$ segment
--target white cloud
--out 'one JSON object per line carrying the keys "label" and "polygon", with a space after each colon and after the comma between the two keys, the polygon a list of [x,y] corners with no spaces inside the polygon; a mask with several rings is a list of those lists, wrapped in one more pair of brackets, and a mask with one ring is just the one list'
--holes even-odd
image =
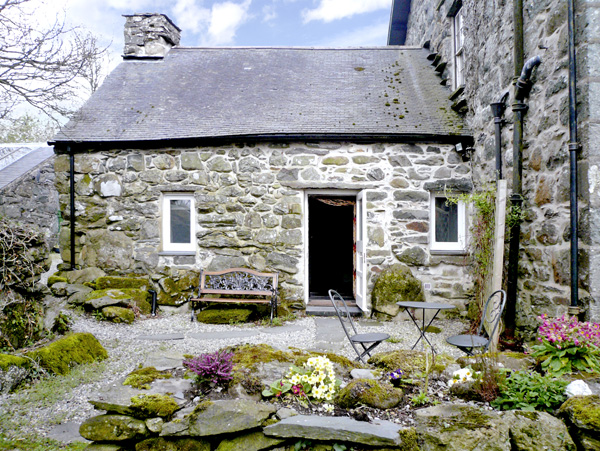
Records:
{"label": "white cloud", "polygon": [[222,3],[215,3],[212,7],[206,42],[209,45],[225,45],[233,43],[237,30],[249,17],[248,11],[252,0],[246,0],[242,3],[234,3],[229,1]]}
{"label": "white cloud", "polygon": [[210,10],[201,6],[194,0],[178,0],[172,9],[173,13],[173,22],[183,31],[181,32],[197,33],[205,31],[210,20],[211,14]]}
{"label": "white cloud", "polygon": [[334,20],[350,17],[357,14],[372,12],[381,9],[391,9],[391,0],[320,0],[319,5],[314,9],[304,10],[302,14],[305,23],[314,20],[320,20],[326,22],[330,22]]}
{"label": "white cloud", "polygon": [[382,22],[384,23],[375,24],[357,29],[349,32],[338,35],[329,40],[317,44],[318,46],[335,47],[377,46],[386,46],[388,30],[387,22]]}
{"label": "white cloud", "polygon": [[262,9],[263,19],[262,17],[262,22],[271,22],[278,17],[276,10],[275,5],[264,5]]}

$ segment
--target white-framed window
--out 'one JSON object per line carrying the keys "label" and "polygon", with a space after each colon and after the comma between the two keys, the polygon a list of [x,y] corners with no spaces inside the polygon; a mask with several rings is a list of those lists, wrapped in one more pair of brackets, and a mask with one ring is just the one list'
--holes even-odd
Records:
{"label": "white-framed window", "polygon": [[195,233],[195,204],[193,194],[187,194],[165,193],[162,197],[162,252],[195,252],[196,248]]}
{"label": "white-framed window", "polygon": [[464,45],[464,26],[463,9],[460,7],[452,18],[453,22],[452,30],[453,38],[454,64],[454,88],[456,89],[465,84],[464,73],[465,58]]}
{"label": "white-framed window", "polygon": [[466,250],[466,211],[464,201],[452,202],[448,202],[445,194],[441,193],[432,193],[430,205],[430,250],[435,252],[446,253],[464,253]]}

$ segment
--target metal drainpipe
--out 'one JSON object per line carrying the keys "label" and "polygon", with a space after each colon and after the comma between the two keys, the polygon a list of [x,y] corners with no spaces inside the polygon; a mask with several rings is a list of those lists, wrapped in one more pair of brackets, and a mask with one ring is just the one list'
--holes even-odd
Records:
{"label": "metal drainpipe", "polygon": [[490,104],[494,118],[495,128],[495,147],[496,169],[496,180],[500,180],[503,179],[502,168],[502,139],[501,130],[503,122],[502,117],[506,106],[505,104],[505,100],[508,94],[507,92],[499,101]]}
{"label": "metal drainpipe", "polygon": [[71,270],[76,270],[75,259],[75,184],[74,177],[75,173],[74,164],[74,154],[71,150],[70,146],[67,146],[67,151],[70,157],[70,250],[71,266]]}
{"label": "metal drainpipe", "polygon": [[513,10],[514,32],[514,46],[513,50],[514,66],[515,73],[514,74],[514,80],[519,79],[520,71],[524,64],[524,40],[523,35],[523,0],[513,0]]}
{"label": "metal drainpipe", "polygon": [[571,259],[571,301],[568,313],[571,315],[577,315],[581,312],[578,306],[578,216],[577,181],[577,152],[580,146],[577,140],[577,113],[576,82],[576,58],[574,28],[574,0],[568,0],[568,23],[569,45],[569,128],[570,134],[568,147],[570,155],[570,203]]}
{"label": "metal drainpipe", "polygon": [[[512,194],[510,198],[511,205],[520,210],[523,203],[522,191],[523,145],[523,120],[529,106],[523,102],[528,93],[530,86],[529,78],[534,67],[540,64],[542,59],[537,55],[527,61],[523,67],[521,74],[515,85],[515,98],[512,107],[514,114],[513,153],[513,173]],[[514,330],[516,323],[516,311],[517,297],[520,230],[520,224],[518,223],[512,227],[509,248],[508,280],[507,289],[507,298],[505,318],[506,329]]]}

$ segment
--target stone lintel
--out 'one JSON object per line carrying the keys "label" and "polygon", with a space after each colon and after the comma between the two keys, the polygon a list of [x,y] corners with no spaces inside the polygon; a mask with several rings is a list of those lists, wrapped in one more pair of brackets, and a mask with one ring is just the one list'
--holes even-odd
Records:
{"label": "stone lintel", "polygon": [[344,189],[349,190],[377,189],[381,188],[381,183],[347,183],[331,181],[320,182],[308,181],[281,181],[281,185],[286,187],[300,190],[305,189],[333,189],[340,190]]}

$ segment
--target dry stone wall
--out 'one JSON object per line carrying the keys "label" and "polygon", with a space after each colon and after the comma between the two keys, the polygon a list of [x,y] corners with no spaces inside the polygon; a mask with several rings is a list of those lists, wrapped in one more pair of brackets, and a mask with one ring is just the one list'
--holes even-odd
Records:
{"label": "dry stone wall", "polygon": [[[567,2],[556,0],[524,0],[525,60],[539,54],[543,61],[533,74],[533,86],[527,102],[529,109],[525,117],[523,176],[524,211],[526,218],[521,230],[521,251],[519,267],[518,327],[532,328],[539,313],[558,315],[566,312],[570,299],[569,151]],[[465,96],[468,104],[467,121],[474,133],[473,176],[477,187],[495,179],[495,155],[494,122],[489,105],[509,93],[502,132],[504,177],[512,184],[512,148],[513,116],[510,106],[513,101],[513,4],[500,0],[463,0],[465,39]],[[579,141],[583,144],[578,161],[580,240],[579,267],[580,299],[588,319],[600,321],[600,279],[598,270],[600,236],[596,231],[600,213],[600,199],[597,192],[599,152],[596,145],[599,114],[600,89],[596,89],[600,35],[600,6],[595,2],[576,1]],[[429,40],[431,52],[439,53],[448,63],[446,77],[451,77],[452,63],[451,19],[446,16],[452,1],[413,2],[407,40],[407,45],[423,45]]]}
{"label": "dry stone wall", "polygon": [[[471,284],[465,269],[465,256],[431,255],[428,248],[429,224],[429,189],[446,185],[469,187],[471,170],[452,146],[432,144],[352,144],[330,143],[314,144],[290,143],[216,147],[149,150],[110,150],[75,154],[76,228],[77,264],[100,267],[108,273],[148,274],[162,283],[163,290],[168,291],[166,278],[184,290],[201,267],[212,270],[230,267],[246,267],[280,273],[280,292],[285,301],[301,301],[304,295],[304,197],[306,190],[347,190],[366,193],[368,247],[367,256],[369,288],[380,270],[400,261],[411,266],[416,277],[432,286],[425,294],[431,299],[451,299],[463,306]],[[171,255],[161,252],[160,221],[160,201],[162,193],[193,192],[196,204],[197,234],[197,251],[195,255]],[[69,216],[68,155],[59,155],[56,160],[56,176],[61,208]],[[60,238],[64,261],[70,261],[69,222],[65,221]]]}

